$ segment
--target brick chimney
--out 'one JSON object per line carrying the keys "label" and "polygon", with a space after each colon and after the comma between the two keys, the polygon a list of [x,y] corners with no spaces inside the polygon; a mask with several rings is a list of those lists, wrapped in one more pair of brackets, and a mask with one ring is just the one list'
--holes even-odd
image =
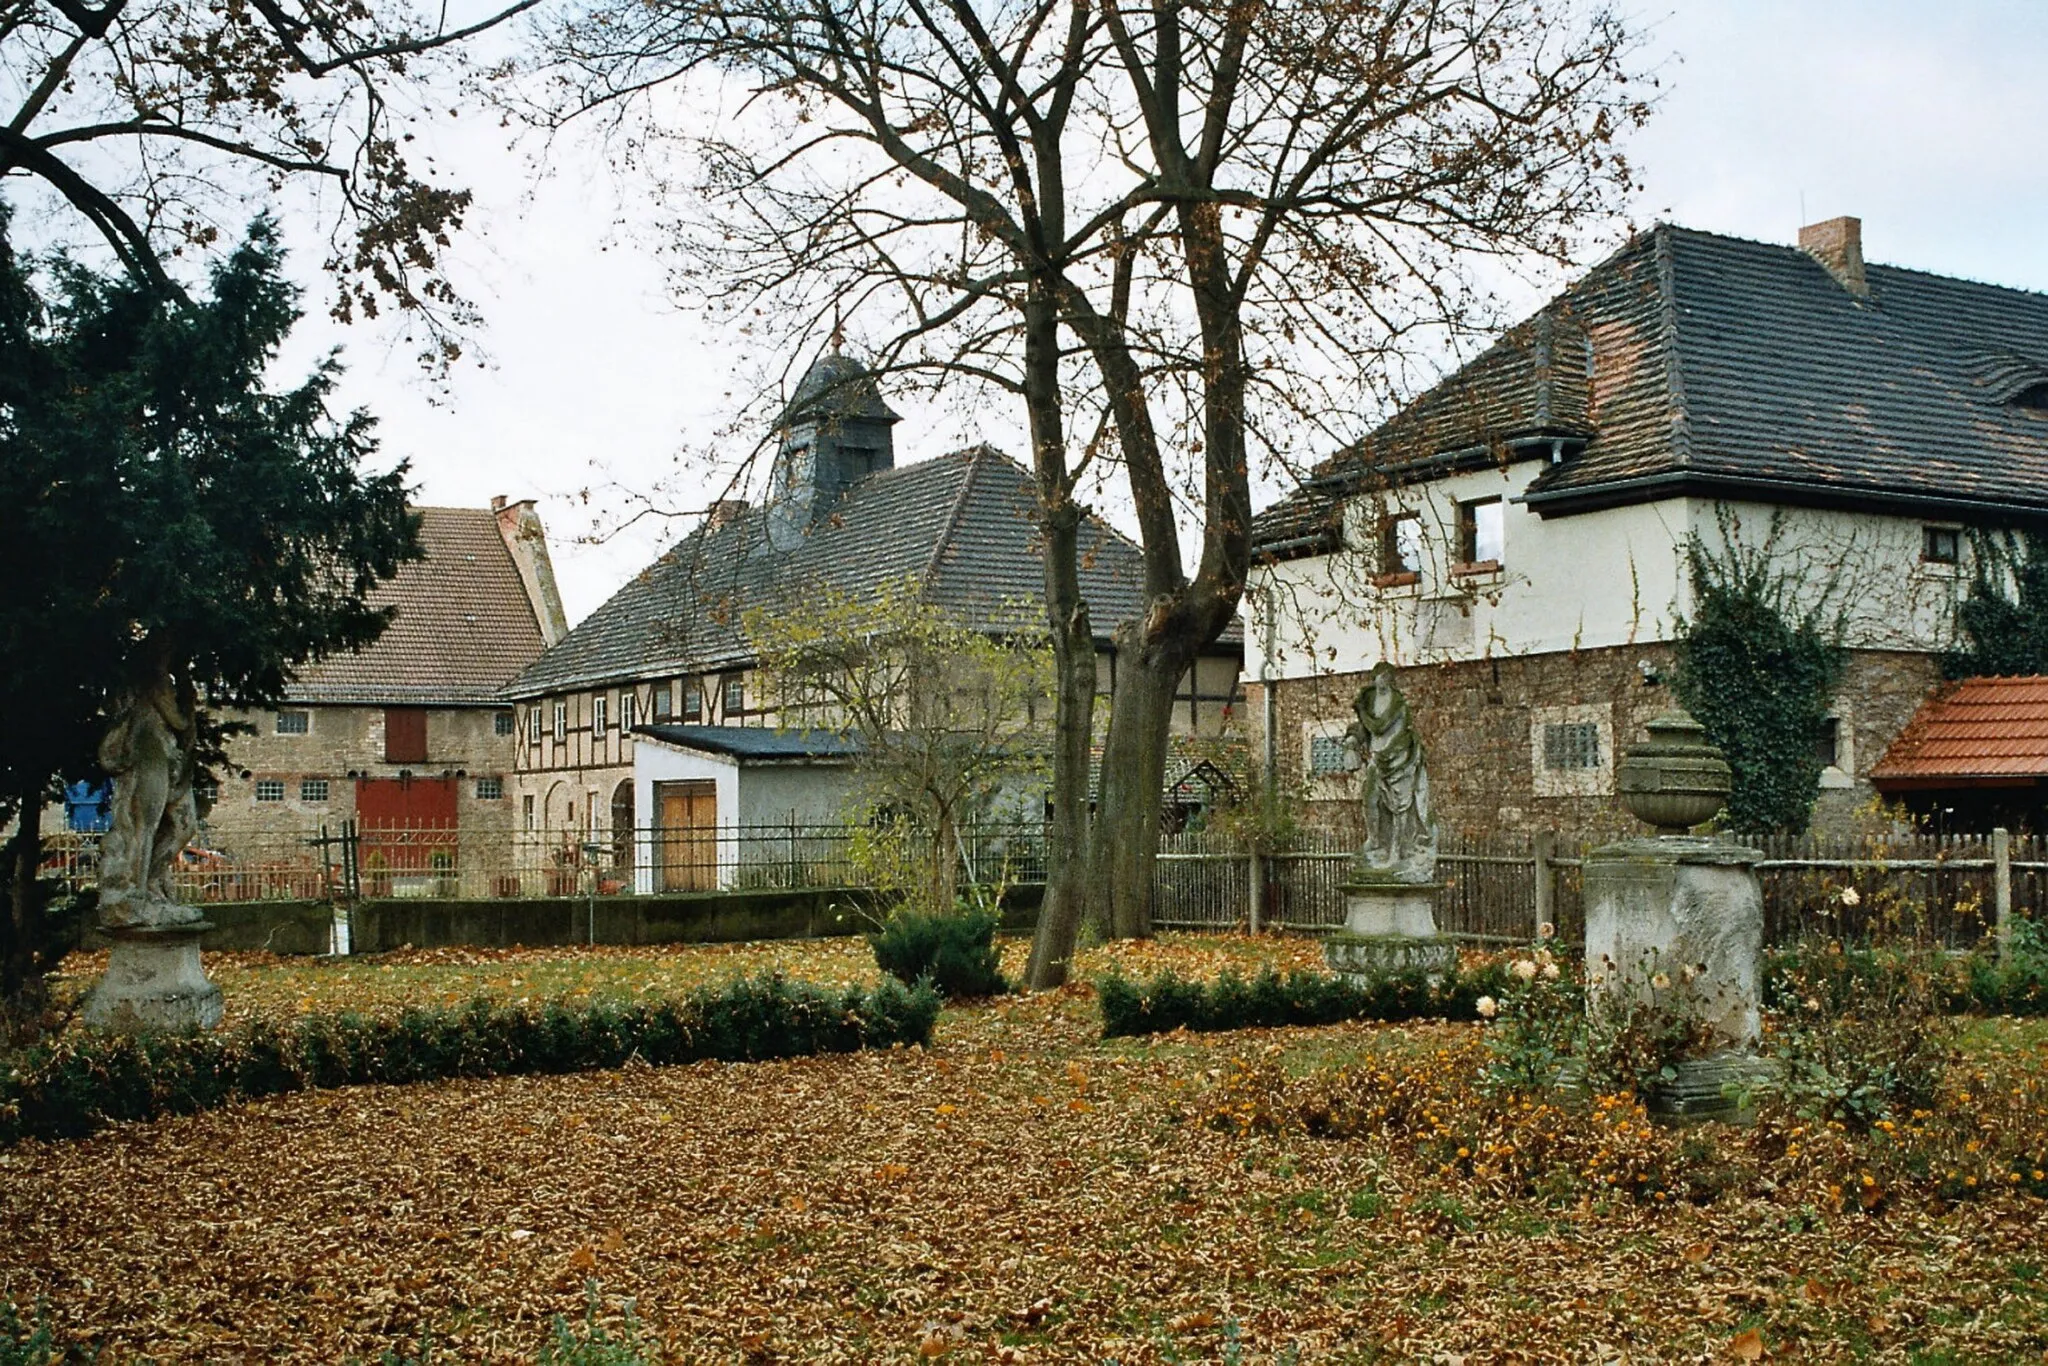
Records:
{"label": "brick chimney", "polygon": [[1860,218],[1843,216],[1803,227],[1799,234],[1799,247],[1820,262],[1840,285],[1858,298],[1867,298],[1869,294],[1862,251]]}
{"label": "brick chimney", "polygon": [[502,496],[494,496],[490,502],[502,539],[510,553],[536,615],[544,646],[551,646],[569,631],[565,613],[553,573],[545,533],[532,498],[513,502]]}

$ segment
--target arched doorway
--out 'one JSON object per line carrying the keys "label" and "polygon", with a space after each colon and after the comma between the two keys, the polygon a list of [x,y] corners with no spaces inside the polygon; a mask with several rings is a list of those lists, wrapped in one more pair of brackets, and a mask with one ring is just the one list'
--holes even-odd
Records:
{"label": "arched doorway", "polygon": [[610,801],[610,825],[612,841],[613,876],[630,885],[633,869],[635,814],[634,786],[631,779],[619,781],[612,794]]}

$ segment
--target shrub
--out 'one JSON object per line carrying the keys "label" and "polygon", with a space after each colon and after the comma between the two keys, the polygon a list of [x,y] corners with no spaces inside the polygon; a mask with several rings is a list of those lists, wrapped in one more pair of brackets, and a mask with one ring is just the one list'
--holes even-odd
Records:
{"label": "shrub", "polygon": [[954,912],[935,914],[906,909],[898,910],[869,940],[880,969],[907,985],[927,980],[946,999],[972,999],[1004,994],[1010,988],[1000,971],[1000,953],[993,940],[999,921],[994,910],[962,908]]}
{"label": "shrub", "polygon": [[458,1010],[409,1010],[396,1017],[368,1017],[352,1013],[305,1017],[286,1027],[260,1021],[214,1035],[118,1036],[84,1033],[29,1051],[0,1072],[0,1146],[28,1136],[58,1138],[87,1134],[109,1123],[205,1109],[243,1099],[303,1089],[529,1073],[563,1073],[619,1066],[633,1057],[655,1066],[704,1060],[749,1061],[927,1042],[940,1005],[932,989],[885,982],[872,991],[825,989],[771,975],[706,988],[674,1000],[532,1007],[479,997]]}
{"label": "shrub", "polygon": [[1394,974],[1364,982],[1332,974],[1298,971],[1283,976],[1268,968],[1249,980],[1230,970],[1210,982],[1186,979],[1167,969],[1142,982],[1114,973],[1096,981],[1104,1037],[1137,1036],[1182,1028],[1200,1032],[1299,1025],[1320,1025],[1355,1019],[1394,1021],[1423,1018],[1478,1019],[1480,998],[1501,994],[1507,979],[1498,963],[1452,972],[1433,985],[1421,971]]}
{"label": "shrub", "polygon": [[1766,1019],[1766,1047],[1780,1067],[1758,1090],[1764,1098],[1775,1097],[1807,1120],[1837,1123],[1859,1131],[1916,1112],[1930,1112],[1937,1102],[1942,1080],[1955,1055],[1955,1028],[1946,1015],[1959,979],[1941,954],[1902,950],[1845,950],[1840,944],[1810,948],[1789,961],[1776,964],[1768,994],[1774,1007]]}
{"label": "shrub", "polygon": [[553,1317],[548,1338],[535,1359],[536,1366],[648,1366],[654,1346],[647,1341],[630,1299],[624,1303],[621,1324],[617,1331],[605,1328],[598,1319],[601,1303],[595,1281],[586,1286],[587,1302],[583,1323],[574,1328],[562,1314]]}
{"label": "shrub", "polygon": [[36,1310],[34,1326],[24,1323],[12,1301],[0,1297],[0,1366],[55,1366],[67,1356],[59,1350],[44,1307],[39,1303]]}

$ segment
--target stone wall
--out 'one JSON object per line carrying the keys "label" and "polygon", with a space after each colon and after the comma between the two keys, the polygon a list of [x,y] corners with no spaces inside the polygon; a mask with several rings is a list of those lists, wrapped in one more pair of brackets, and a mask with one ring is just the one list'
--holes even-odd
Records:
{"label": "stone wall", "polygon": [[[1470,834],[1519,833],[1551,828],[1596,837],[1640,832],[1614,801],[1613,766],[1618,752],[1642,739],[1645,721],[1678,705],[1668,684],[1674,653],[1669,645],[1655,644],[1412,666],[1398,674],[1428,753],[1436,812],[1445,830]],[[1838,698],[1847,770],[1826,775],[1815,828],[1846,831],[1867,822],[1873,793],[1866,776],[1938,678],[1932,656],[1905,652],[1853,651]],[[1277,753],[1283,791],[1299,791],[1305,819],[1316,826],[1349,832],[1357,798],[1355,778],[1310,772],[1309,753],[1317,736],[1340,735],[1350,722],[1352,700],[1367,675],[1355,672],[1275,682]],[[1260,684],[1253,682],[1245,711],[1256,731],[1266,714]]]}

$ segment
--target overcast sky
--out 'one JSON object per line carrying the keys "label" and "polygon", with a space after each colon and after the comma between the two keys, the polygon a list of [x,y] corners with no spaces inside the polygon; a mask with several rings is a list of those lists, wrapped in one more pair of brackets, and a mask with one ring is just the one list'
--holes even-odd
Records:
{"label": "overcast sky", "polygon": [[[1682,0],[1675,11],[1637,10],[1665,94],[1659,112],[1630,145],[1647,185],[1631,216],[1789,244],[1803,221],[1860,215],[1867,259],[2048,292],[2048,84],[2040,70],[2048,44],[2048,0]],[[731,404],[732,377],[701,326],[667,302],[660,264],[646,246],[644,208],[615,191],[599,157],[558,148],[552,174],[536,179],[529,156],[506,151],[502,130],[473,121],[440,141],[445,167],[479,194],[471,232],[460,243],[460,277],[485,314],[484,365],[464,364],[444,392],[422,382],[408,352],[361,328],[338,329],[309,318],[295,349],[310,355],[339,343],[350,371],[342,397],[379,415],[386,453],[410,458],[423,503],[482,505],[494,494],[538,498],[571,621],[593,610],[683,526],[647,520],[599,545],[587,540],[616,523],[622,505],[609,486],[648,488],[674,475],[679,454],[712,449]],[[898,428],[899,460],[926,457],[984,437],[1021,456],[1020,418],[990,412],[976,431],[947,416]]]}

